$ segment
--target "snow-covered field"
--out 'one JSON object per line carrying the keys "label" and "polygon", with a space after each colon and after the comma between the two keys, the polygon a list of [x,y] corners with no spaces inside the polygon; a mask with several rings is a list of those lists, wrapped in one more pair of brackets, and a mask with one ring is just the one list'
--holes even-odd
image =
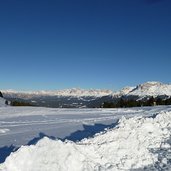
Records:
{"label": "snow-covered field", "polygon": [[[171,170],[171,129],[171,106],[161,106],[157,107],[146,107],[138,108],[116,109],[64,109],[24,107],[0,107],[0,171],[87,171],[126,170]],[[12,151],[16,151],[8,157],[7,157]]]}

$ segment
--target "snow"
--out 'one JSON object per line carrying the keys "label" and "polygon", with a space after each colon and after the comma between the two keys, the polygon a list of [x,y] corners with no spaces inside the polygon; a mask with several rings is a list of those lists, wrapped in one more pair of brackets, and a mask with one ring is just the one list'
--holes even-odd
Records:
{"label": "snow", "polygon": [[[159,108],[143,108],[143,111],[141,108],[131,109],[68,109],[54,108],[32,107],[0,107],[0,129],[7,129],[11,130],[4,134],[0,134],[1,139],[0,143],[0,147],[6,146],[6,145],[10,146],[12,144],[16,146],[20,146],[26,144],[35,137],[37,137],[41,133],[52,136],[60,138],[65,139],[65,137],[71,137],[72,140],[73,138],[72,134],[79,130],[82,131],[80,134],[91,135],[92,129],[95,131],[112,125],[113,124],[124,115],[126,117],[131,117],[137,115],[139,116],[143,114],[147,116],[151,115],[151,113],[155,113],[156,110],[159,110]],[[170,108],[167,109],[170,110]]]}
{"label": "snow", "polygon": [[0,134],[3,133],[5,133],[9,131],[9,129],[0,129]]}
{"label": "snow", "polygon": [[[19,141],[15,145],[23,143],[23,146],[6,158],[5,162],[0,165],[0,171],[54,171],[58,170],[63,171],[90,171],[95,170],[102,171],[133,170],[146,168],[146,170],[161,170],[161,167],[167,167],[171,170],[169,155],[170,157],[171,144],[170,140],[171,134],[171,106],[159,106],[157,107],[149,107],[120,109],[59,109],[23,107],[21,108],[13,108],[9,107],[6,111],[4,107],[0,109],[0,129],[10,129],[4,134],[0,134],[1,138],[5,140],[6,145],[11,139],[9,137],[13,136]],[[85,136],[81,141],[69,141],[65,138],[61,141],[59,138],[63,137],[72,137],[73,133],[79,134],[79,130],[83,124],[94,127],[98,124],[112,124],[115,123],[111,129],[107,129],[107,125],[105,130],[98,131],[96,135],[89,138]],[[25,140],[31,135],[34,135],[36,129],[42,130],[49,136],[53,135],[53,136],[58,137],[55,141],[51,138],[45,137],[36,144],[28,145],[24,145]],[[24,137],[18,135],[25,135],[25,139],[23,140]],[[83,134],[85,130],[81,130]]]}
{"label": "snow", "polygon": [[7,106],[5,104],[5,100],[4,99],[0,97],[0,107]]}
{"label": "snow", "polygon": [[40,132],[41,133],[63,139],[70,137],[71,140],[76,139],[82,139],[78,138],[78,134],[73,134],[80,130],[79,136],[84,137],[89,135],[91,136],[93,132],[97,132],[104,129],[104,128],[109,127],[116,123],[122,116],[129,118],[135,116],[150,116],[157,113],[157,112],[162,110],[166,111],[170,111],[171,107],[158,106],[160,107],[126,108],[128,109],[68,109],[54,108],[32,107],[0,107],[0,129],[7,129],[11,130],[4,134],[0,134],[1,141],[0,142],[0,148],[5,146],[9,146],[12,144],[17,147],[26,144],[34,138],[39,136]]}

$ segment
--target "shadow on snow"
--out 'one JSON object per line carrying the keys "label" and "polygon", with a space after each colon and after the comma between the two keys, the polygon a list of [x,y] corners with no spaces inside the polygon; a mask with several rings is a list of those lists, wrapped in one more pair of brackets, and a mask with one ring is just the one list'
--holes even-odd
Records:
{"label": "shadow on snow", "polygon": [[[37,137],[35,137],[29,141],[26,145],[32,145],[36,144],[39,140],[45,137],[47,137],[53,140],[58,139],[62,140],[63,141],[68,140],[75,141],[73,142],[79,141],[85,138],[89,138],[94,136],[97,133],[101,133],[99,132],[105,131],[106,128],[108,128],[108,129],[116,127],[118,124],[119,119],[116,122],[109,125],[100,124],[88,125],[83,125],[83,130],[78,130],[72,133],[68,136],[64,137],[66,138],[61,139],[57,137],[47,135],[41,132],[39,134]],[[13,145],[1,147],[0,150],[0,163],[3,163],[8,156],[9,156],[11,152],[14,152],[18,150],[20,148],[18,147],[17,147],[12,144]]]}
{"label": "shadow on snow", "polygon": [[6,157],[7,157],[11,154],[10,153],[15,151],[18,150],[18,147],[16,147],[12,145],[10,146],[5,146],[0,148],[0,163],[3,163],[5,161]]}
{"label": "shadow on snow", "polygon": [[84,130],[83,128],[83,130],[79,130],[73,133],[72,133],[68,136],[67,136],[63,139],[61,140],[65,141],[63,140],[68,140],[75,141],[73,142],[79,141],[85,138],[89,138],[94,136],[97,133],[99,133],[103,131],[107,128],[110,128],[108,129],[116,127],[118,124],[118,119],[116,122],[109,125],[100,124],[88,125],[83,125]]}

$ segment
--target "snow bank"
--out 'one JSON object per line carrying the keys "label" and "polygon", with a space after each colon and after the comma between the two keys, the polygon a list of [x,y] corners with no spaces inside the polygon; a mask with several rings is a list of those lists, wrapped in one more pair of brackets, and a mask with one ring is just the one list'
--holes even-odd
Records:
{"label": "snow bank", "polygon": [[[8,157],[4,163],[0,165],[0,171],[69,171],[108,171],[127,170],[143,168],[145,166],[153,165],[159,161],[158,155],[153,152],[156,149],[160,149],[165,148],[166,151],[171,146],[166,142],[171,135],[171,131],[169,130],[171,126],[171,112],[162,112],[154,118],[150,118],[136,117],[128,119],[123,117],[120,121],[118,127],[97,135],[94,138],[82,140],[83,141],[75,143],[69,141],[63,142],[59,140],[51,140],[47,138],[44,138],[35,145],[27,146],[22,146],[17,152],[13,153]],[[164,158],[161,162],[167,163],[168,158]]]}

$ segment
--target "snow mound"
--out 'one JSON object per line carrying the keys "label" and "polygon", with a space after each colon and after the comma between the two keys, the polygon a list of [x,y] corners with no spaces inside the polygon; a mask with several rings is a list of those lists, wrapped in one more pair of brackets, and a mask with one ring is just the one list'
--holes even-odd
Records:
{"label": "snow mound", "polygon": [[[152,166],[159,161],[158,154],[153,153],[154,149],[161,149],[163,146],[166,149],[171,148],[167,141],[171,135],[170,126],[171,128],[171,112],[161,112],[154,118],[150,118],[136,117],[128,119],[123,117],[120,121],[118,126],[110,130],[106,130],[106,132],[97,134],[94,138],[89,139],[85,139],[81,141],[76,143],[68,141],[64,142],[57,140],[53,140],[46,138],[44,138],[35,145],[27,146],[22,146],[17,152],[13,153],[8,157],[4,163],[0,165],[0,171],[61,171],[110,171],[138,169],[145,167]],[[167,163],[169,159],[164,158],[161,162]]]}

